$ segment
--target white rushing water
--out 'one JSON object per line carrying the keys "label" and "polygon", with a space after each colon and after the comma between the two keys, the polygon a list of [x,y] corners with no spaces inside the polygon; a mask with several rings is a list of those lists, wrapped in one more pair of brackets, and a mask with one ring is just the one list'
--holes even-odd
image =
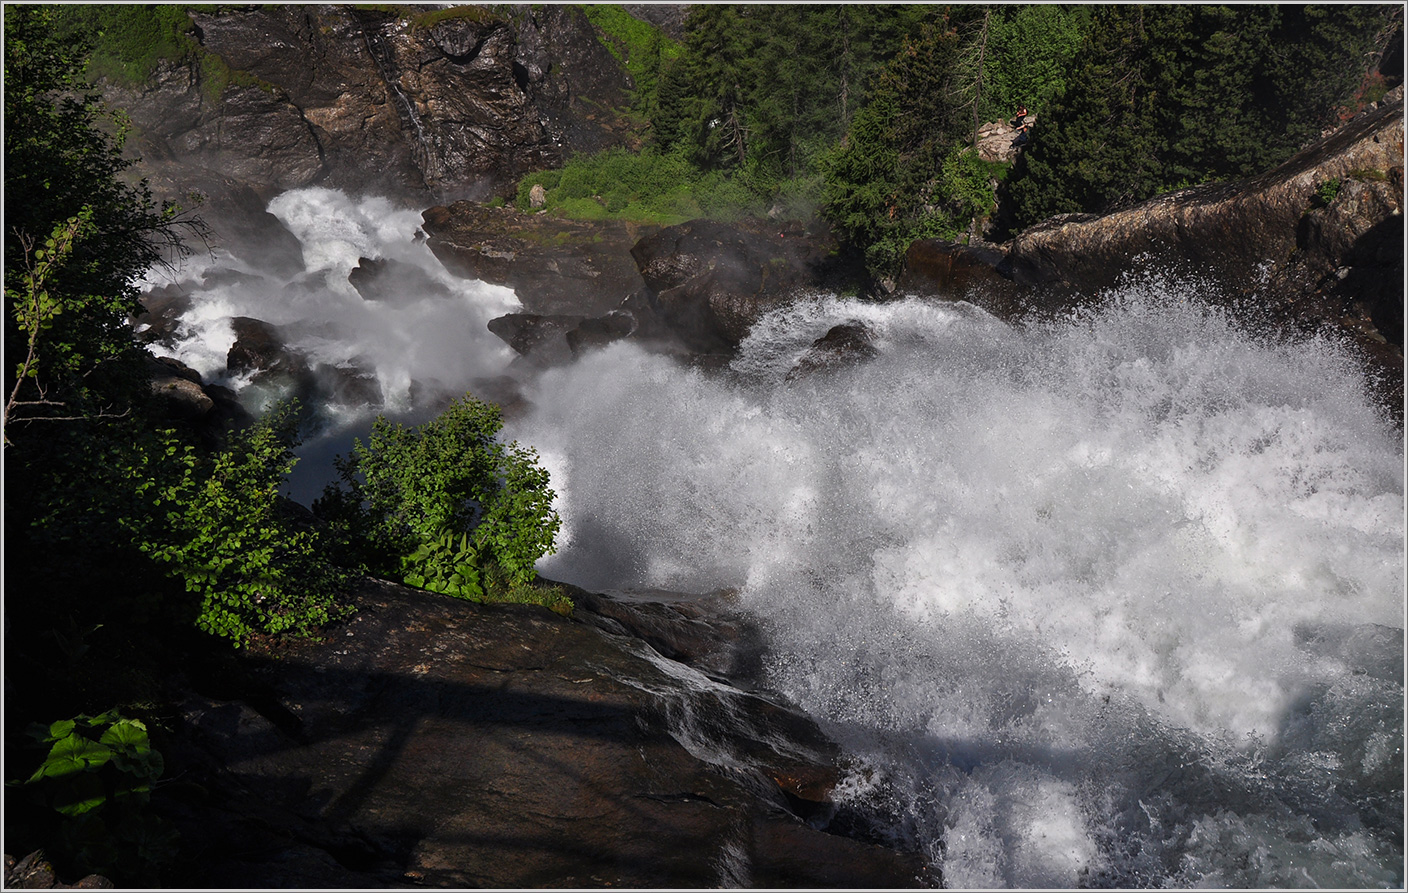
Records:
{"label": "white rushing water", "polygon": [[[533,409],[505,433],[540,450],[565,518],[559,553],[539,564],[543,574],[596,588],[733,589],[768,634],[767,683],[813,715],[853,756],[839,796],[886,819],[897,839],[924,851],[949,887],[1072,886],[1394,887],[1402,885],[1404,502],[1403,439],[1372,405],[1355,363],[1330,341],[1259,342],[1209,305],[1199,285],[1148,279],[1127,285],[1085,314],[1015,329],[968,305],[904,300],[881,305],[824,297],[776,312],[757,324],[728,375],[705,374],[620,343],[528,382]],[[326,191],[306,190],[277,200],[273,209],[303,241],[310,269],[327,271],[325,291],[299,291],[297,309],[241,305],[237,312],[277,322],[326,323],[328,356],[370,359],[384,383],[426,376],[460,384],[507,361],[476,332],[456,337],[485,345],[466,366],[440,340],[452,326],[479,327],[513,303],[502,293],[447,279],[461,297],[446,313],[386,314],[368,326],[358,296],[336,284],[359,255],[415,257],[415,214],[404,219]],[[873,361],[785,382],[793,363],[831,326],[856,319],[871,329],[880,353]],[[227,314],[235,299],[220,291],[199,299],[192,316]],[[338,206],[338,221],[311,212]]]}

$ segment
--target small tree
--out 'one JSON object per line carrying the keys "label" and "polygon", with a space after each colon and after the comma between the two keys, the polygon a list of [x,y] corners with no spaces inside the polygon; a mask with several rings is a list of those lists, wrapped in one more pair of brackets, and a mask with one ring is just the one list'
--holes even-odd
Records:
{"label": "small tree", "polygon": [[337,463],[342,484],[330,486],[313,509],[341,530],[343,537],[359,547],[361,561],[373,572],[398,574],[410,585],[476,600],[494,596],[494,585],[526,585],[534,579],[536,559],[553,552],[561,520],[551,505],[555,495],[533,449],[496,440],[502,425],[499,407],[467,395],[420,427],[407,427],[378,417],[367,444],[355,440],[351,454]]}

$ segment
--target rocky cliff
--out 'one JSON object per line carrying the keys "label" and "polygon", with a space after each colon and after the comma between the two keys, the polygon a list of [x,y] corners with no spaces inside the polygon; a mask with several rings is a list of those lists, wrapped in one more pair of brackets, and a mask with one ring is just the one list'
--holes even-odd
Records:
{"label": "rocky cliff", "polygon": [[391,13],[380,7],[268,5],[208,8],[191,16],[205,58],[161,63],[152,79],[136,88],[105,84],[107,102],[128,112],[136,126],[133,148],[144,158],[135,173],[150,177],[162,196],[178,197],[193,189],[206,191],[219,203],[231,190],[251,189],[265,200],[283,190],[317,184],[349,190],[411,197],[417,203],[484,197],[507,190],[525,173],[558,165],[565,155],[619,145],[629,138],[621,113],[633,83],[579,11],[569,6],[471,7]]}

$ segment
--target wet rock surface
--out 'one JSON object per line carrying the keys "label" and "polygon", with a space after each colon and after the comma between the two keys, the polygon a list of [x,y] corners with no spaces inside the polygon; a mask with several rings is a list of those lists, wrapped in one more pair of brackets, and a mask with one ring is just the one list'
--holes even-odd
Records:
{"label": "wet rock surface", "polygon": [[730,354],[746,336],[753,323],[765,313],[793,299],[821,289],[858,291],[869,285],[862,272],[842,258],[838,245],[829,233],[812,234],[797,228],[785,229],[758,219],[735,224],[698,220],[666,228],[636,244],[631,253],[651,294],[651,303],[666,326],[693,352],[704,354]]}
{"label": "wet rock surface", "polygon": [[489,327],[517,351],[540,366],[566,362],[585,350],[628,338],[665,352],[697,357],[730,356],[761,315],[792,300],[818,291],[865,293],[874,288],[859,259],[843,252],[829,231],[811,232],[797,225],[755,219],[733,224],[702,220],[661,228],[616,221],[572,221],[467,202],[427,209],[423,225],[431,249],[451,273],[513,288],[526,312],[495,319]]}
{"label": "wet rock surface", "polygon": [[724,652],[748,653],[748,643],[722,648],[690,621],[722,613],[700,598],[582,596],[575,620],[532,606],[481,605],[367,580],[356,595],[361,611],[317,643],[295,643],[279,655],[247,655],[217,672],[194,666],[168,757],[168,775],[182,779],[162,808],[179,824],[190,856],[173,882],[194,887],[345,886],[909,887],[930,882],[915,855],[826,831],[856,823],[828,802],[839,754],[810,721],[770,698],[716,681],[688,664],[666,659],[650,641],[718,676],[732,665]]}
{"label": "wet rock surface", "polygon": [[842,368],[862,362],[877,355],[878,351],[873,342],[873,337],[870,329],[858,320],[834,326],[825,334],[816,340],[785,377],[789,382],[827,370]]}

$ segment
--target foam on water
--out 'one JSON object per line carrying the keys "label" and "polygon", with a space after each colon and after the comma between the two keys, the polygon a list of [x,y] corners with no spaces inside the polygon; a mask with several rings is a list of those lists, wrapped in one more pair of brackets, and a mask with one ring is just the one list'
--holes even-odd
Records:
{"label": "foam on water", "polygon": [[[886,819],[895,838],[926,853],[949,886],[1402,886],[1403,753],[1404,473],[1401,437],[1366,398],[1362,372],[1330,341],[1261,342],[1209,306],[1199,285],[1147,278],[1122,288],[1096,311],[1015,329],[970,306],[909,300],[877,305],[822,296],[778,311],[757,324],[728,375],[708,375],[619,343],[529,383],[534,409],[504,433],[540,450],[565,521],[558,554],[539,565],[545,575],[599,588],[735,589],[770,641],[765,682],[811,713],[851,754],[836,796]],[[283,195],[270,208],[302,241],[308,274],[279,284],[248,264],[249,280],[207,287],[192,306],[177,355],[204,373],[222,371],[237,314],[281,324],[316,361],[373,368],[393,409],[414,380],[438,379],[450,391],[503,369],[510,356],[484,324],[518,307],[510,292],[450,277],[413,237],[420,218],[386,204],[313,188]],[[874,360],[786,382],[787,372],[833,324],[862,321],[879,349]],[[361,256],[405,261],[436,283],[435,295],[404,295],[393,304],[363,300],[346,280]],[[720,876],[747,878],[743,861]]]}
{"label": "foam on water", "polygon": [[[211,268],[236,271],[240,277],[226,276],[198,289],[198,298],[182,318],[177,348],[155,351],[171,355],[200,372],[206,379],[242,389],[250,378],[230,380],[225,371],[226,357],[235,339],[231,317],[250,316],[278,326],[291,345],[315,364],[375,372],[384,407],[395,410],[409,407],[411,382],[459,387],[473,377],[500,372],[513,356],[507,346],[485,328],[490,319],[522,309],[511,290],[453,276],[447,272],[417,235],[421,213],[400,208],[382,198],[353,199],[338,191],[314,187],[287,192],[274,199],[267,208],[301,242],[305,272],[286,281],[261,268],[260,258],[200,257],[178,274],[196,281]],[[363,257],[399,263],[420,274],[416,282],[386,300],[367,300],[350,284],[348,276]]]}
{"label": "foam on water", "polygon": [[[781,311],[756,326],[727,382],[620,345],[541,379],[535,415],[511,432],[542,450],[562,499],[567,541],[543,571],[592,585],[705,589],[733,585],[771,633],[770,682],[820,718],[868,767],[867,796],[933,857],[952,886],[1072,886],[1083,883],[1400,884],[1402,796],[1403,461],[1400,438],[1366,399],[1357,367],[1330,342],[1260,343],[1198,299],[1197,287],[1153,280],[1126,288],[1100,311],[1016,331],[965,305],[867,304],[825,298]],[[787,384],[782,378],[818,335],[848,319],[871,327],[881,354],[865,365]],[[1389,651],[1351,647],[1386,630]]]}

